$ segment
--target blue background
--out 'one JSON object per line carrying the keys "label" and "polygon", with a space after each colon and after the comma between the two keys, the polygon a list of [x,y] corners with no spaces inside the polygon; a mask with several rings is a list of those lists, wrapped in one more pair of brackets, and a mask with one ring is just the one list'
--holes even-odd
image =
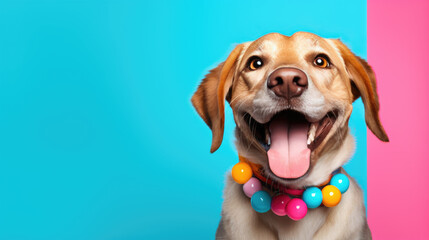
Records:
{"label": "blue background", "polygon": [[[340,38],[358,55],[366,58],[366,1],[360,1],[283,1],[244,1],[240,2],[222,1],[207,3],[200,1],[86,1],[14,1],[0,1],[0,239],[213,239],[220,216],[225,172],[238,161],[233,144],[233,124],[231,111],[227,109],[226,125],[224,143],[214,155],[209,153],[211,133],[190,105],[190,98],[206,72],[225,59],[235,44],[255,39],[270,32],[278,32],[289,35],[297,31],[309,31],[325,37]],[[350,125],[358,143],[357,153],[347,168],[366,190],[366,128],[364,124],[362,103],[357,102]]]}

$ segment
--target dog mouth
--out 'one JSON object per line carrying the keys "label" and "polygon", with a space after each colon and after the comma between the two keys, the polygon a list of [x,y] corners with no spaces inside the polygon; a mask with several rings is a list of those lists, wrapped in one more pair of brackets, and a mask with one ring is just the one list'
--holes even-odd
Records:
{"label": "dog mouth", "polygon": [[310,170],[310,161],[311,153],[319,147],[332,128],[336,120],[336,111],[330,111],[320,120],[311,122],[307,120],[306,115],[300,112],[293,110],[284,110],[274,115],[269,122],[262,124],[253,119],[249,114],[245,114],[245,119],[257,140],[266,150],[270,169],[273,174],[280,178],[287,179],[296,179],[305,175]]}

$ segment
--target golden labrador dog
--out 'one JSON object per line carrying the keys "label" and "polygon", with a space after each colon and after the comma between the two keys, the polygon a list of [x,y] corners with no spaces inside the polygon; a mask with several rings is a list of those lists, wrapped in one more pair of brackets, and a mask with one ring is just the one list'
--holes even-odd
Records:
{"label": "golden labrador dog", "polygon": [[356,144],[349,130],[348,123],[352,110],[352,103],[360,96],[364,104],[366,125],[382,141],[388,142],[388,138],[379,118],[379,106],[374,73],[366,61],[354,55],[340,40],[323,38],[310,33],[298,32],[289,37],[276,33],[266,35],[254,41],[237,45],[226,60],[211,71],[202,81],[192,98],[193,105],[201,117],[212,131],[212,139],[211,152],[217,151],[223,140],[225,99],[231,105],[236,126],[235,132],[238,155],[253,166],[260,166],[258,173],[270,181],[271,185],[264,184],[264,190],[274,196],[277,186],[293,189],[304,189],[310,186],[320,186],[329,179],[332,173],[337,169],[349,177],[350,185],[337,206],[328,208],[323,206],[308,210],[307,215],[299,221],[295,221],[285,216],[278,216],[271,212],[259,213],[252,209],[249,198],[243,193],[243,187],[232,180],[231,175],[227,174],[222,216],[216,235],[216,239],[329,239],[371,239],[371,233],[368,227],[362,193],[357,183],[345,171],[342,167],[352,156]]}

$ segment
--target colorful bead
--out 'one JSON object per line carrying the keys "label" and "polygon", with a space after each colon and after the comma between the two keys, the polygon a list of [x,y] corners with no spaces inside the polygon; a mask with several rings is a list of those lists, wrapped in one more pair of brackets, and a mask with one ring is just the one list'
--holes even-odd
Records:
{"label": "colorful bead", "polygon": [[253,173],[251,168],[249,164],[242,162],[238,162],[232,169],[232,177],[236,183],[243,184],[245,183],[252,177]]}
{"label": "colorful bead", "polygon": [[349,181],[349,180],[345,174],[340,173],[333,176],[330,182],[330,184],[336,187],[340,190],[341,193],[345,193],[348,190],[350,182]]}
{"label": "colorful bead", "polygon": [[259,191],[255,193],[254,193],[252,197],[251,198],[251,205],[255,211],[259,212],[260,213],[264,213],[270,210],[271,206],[271,196],[265,191]]}
{"label": "colorful bead", "polygon": [[259,179],[252,177],[243,185],[243,190],[246,196],[250,198],[251,198],[254,193],[259,191],[262,190],[262,185]]}
{"label": "colorful bead", "polygon": [[273,213],[279,216],[283,216],[287,215],[286,208],[286,207],[288,203],[291,199],[288,195],[281,194],[281,195],[274,196],[271,203],[271,209]]}
{"label": "colorful bead", "polygon": [[284,191],[288,194],[296,196],[301,196],[303,194],[304,190],[302,189],[287,189]]}
{"label": "colorful bead", "polygon": [[323,197],[322,196],[322,192],[319,188],[315,187],[310,187],[305,190],[302,197],[303,200],[306,204],[308,208],[316,208],[320,206],[322,202]]}
{"label": "colorful bead", "polygon": [[305,202],[301,199],[297,198],[294,198],[290,200],[286,207],[286,210],[287,214],[291,219],[296,221],[301,219],[305,217],[307,212],[307,206]]}
{"label": "colorful bead", "polygon": [[323,199],[322,202],[326,207],[332,207],[337,205],[341,200],[341,194],[340,190],[336,187],[332,185],[326,185],[322,190]]}

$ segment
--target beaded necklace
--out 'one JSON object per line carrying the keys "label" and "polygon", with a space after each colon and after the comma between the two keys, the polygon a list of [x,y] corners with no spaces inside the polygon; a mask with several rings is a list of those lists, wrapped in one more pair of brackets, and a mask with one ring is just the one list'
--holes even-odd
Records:
{"label": "beaded necklace", "polygon": [[[279,216],[287,216],[296,221],[305,217],[307,213],[308,209],[316,208],[322,205],[329,207],[334,207],[340,203],[342,195],[349,189],[349,180],[345,174],[339,173],[339,169],[333,172],[327,181],[318,186],[309,186],[304,189],[291,189],[264,177],[261,166],[250,162],[246,158],[239,156],[240,162],[235,165],[232,169],[232,178],[239,184],[243,184],[243,190],[246,196],[250,198],[251,205],[254,210],[260,213],[264,213],[270,210],[275,214]],[[268,187],[275,190],[275,194],[272,196],[266,191],[262,190],[263,183]]]}

